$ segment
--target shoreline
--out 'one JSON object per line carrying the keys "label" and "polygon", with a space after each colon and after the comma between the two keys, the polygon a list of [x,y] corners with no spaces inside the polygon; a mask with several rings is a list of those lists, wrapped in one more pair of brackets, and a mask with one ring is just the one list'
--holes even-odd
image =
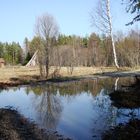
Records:
{"label": "shoreline", "polygon": [[29,80],[25,78],[22,79],[22,77],[20,78],[15,78],[5,81],[0,80],[0,89],[5,89],[9,87],[23,86],[26,85],[37,85],[41,83],[41,84],[48,83],[57,83],[68,82],[72,82],[84,80],[92,80],[100,78],[110,78],[127,77],[133,77],[138,76],[138,77],[140,76],[140,72],[134,71],[123,71],[119,72],[106,72],[100,73],[89,75],[73,76],[65,76],[53,78],[50,78],[46,80],[47,79],[41,79],[37,76],[34,76],[38,78],[37,79]]}
{"label": "shoreline", "polygon": [[21,66],[23,67],[18,67],[14,66],[16,67],[9,67],[1,68],[0,71],[0,89],[4,89],[5,88],[18,86],[25,85],[34,85],[42,83],[53,83],[68,82],[84,80],[93,80],[99,78],[110,78],[119,77],[140,76],[140,68],[138,68],[132,69],[123,67],[118,70],[114,67],[74,67],[74,70],[72,74],[69,74],[67,70],[67,67],[62,67],[60,71],[59,69],[59,74],[54,76],[55,67],[50,67],[50,72],[49,77],[47,80],[39,77],[39,71],[38,67],[27,67]]}
{"label": "shoreline", "polygon": [[26,118],[22,115],[16,110],[11,108],[0,108],[0,139],[7,140],[24,140],[28,139],[33,140],[54,140],[52,139],[59,140],[59,139],[66,140],[71,140],[68,138],[66,138],[58,133],[57,131],[51,132],[51,131],[40,128],[39,126],[32,121],[31,121],[27,118]]}

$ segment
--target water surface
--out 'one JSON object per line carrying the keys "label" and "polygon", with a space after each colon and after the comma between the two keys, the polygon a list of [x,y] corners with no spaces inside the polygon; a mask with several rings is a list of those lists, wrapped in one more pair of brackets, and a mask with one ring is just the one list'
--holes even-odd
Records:
{"label": "water surface", "polygon": [[[88,80],[84,81],[74,82],[68,82],[56,84],[47,84],[35,86],[27,86],[23,87],[11,88],[7,90],[0,90],[0,107],[12,106],[17,109],[20,113],[34,121],[42,127],[48,130],[56,130],[61,134],[76,140],[88,140],[92,139],[96,140],[101,139],[103,133],[107,130],[113,126],[115,126],[119,123],[123,123],[128,122],[130,118],[134,116],[140,118],[139,109],[135,109],[131,110],[127,109],[118,109],[112,105],[110,100],[109,93],[120,88],[122,84],[123,85],[129,85],[133,80],[133,78],[110,78],[106,79],[97,79],[88,81]],[[129,114],[134,114],[133,116]]]}

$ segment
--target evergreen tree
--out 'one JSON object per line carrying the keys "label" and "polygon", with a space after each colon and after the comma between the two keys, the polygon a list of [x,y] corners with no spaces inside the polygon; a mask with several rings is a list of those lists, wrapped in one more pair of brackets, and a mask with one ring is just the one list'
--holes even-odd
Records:
{"label": "evergreen tree", "polygon": [[[135,14],[135,15],[132,21],[127,24],[128,25],[133,24],[138,21],[140,21],[140,0],[127,0],[129,2],[127,8],[127,12],[130,12],[131,14]],[[124,1],[126,0],[124,0],[122,0]]]}

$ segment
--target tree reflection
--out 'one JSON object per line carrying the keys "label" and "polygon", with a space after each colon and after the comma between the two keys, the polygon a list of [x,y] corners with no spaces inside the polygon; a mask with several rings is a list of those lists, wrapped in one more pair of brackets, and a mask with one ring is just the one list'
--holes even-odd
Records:
{"label": "tree reflection", "polygon": [[115,90],[118,90],[118,82],[120,78],[118,77],[115,81]]}
{"label": "tree reflection", "polygon": [[33,87],[31,88],[30,86],[30,90],[34,91],[36,94],[36,95],[33,101],[34,106],[38,113],[38,120],[42,126],[49,129],[54,129],[52,130],[56,129],[57,125],[57,124],[59,121],[60,115],[61,117],[62,107],[60,97],[56,89],[54,90],[51,85],[47,85],[45,86],[38,86],[33,88]]}
{"label": "tree reflection", "polygon": [[115,107],[111,106],[111,102],[107,92],[109,92],[105,89],[101,89],[99,93],[98,92],[98,96],[94,97],[93,95],[93,100],[92,102],[93,106],[93,110],[95,113],[95,114],[92,118],[93,125],[92,132],[92,133],[94,137],[98,137],[99,140],[101,138],[101,134],[111,126],[114,126],[116,122],[115,119],[116,121],[116,117],[117,109]]}
{"label": "tree reflection", "polygon": [[[123,79],[119,78],[114,79],[113,78],[111,83],[108,82],[108,86],[106,86],[106,83],[104,83],[104,84],[101,88],[101,85],[99,90],[98,88],[99,93],[97,93],[97,96],[93,96],[92,105],[93,103],[93,110],[95,113],[95,114],[92,119],[93,124],[92,133],[94,137],[98,137],[99,140],[101,138],[103,133],[110,128],[114,127],[115,126],[120,123],[122,123],[125,121],[123,120],[128,121],[131,117],[132,119],[132,115],[139,115],[136,112],[136,110],[132,112],[129,111],[131,110],[121,110],[112,105],[112,100],[111,102],[109,94],[111,91],[115,91],[119,90],[121,84],[125,83],[129,83],[132,79],[128,79],[124,78]],[[124,115],[121,115],[123,114],[127,115],[127,119],[126,116],[124,119]],[[107,87],[111,87],[109,88],[105,88]],[[110,86],[109,85],[110,83]]]}
{"label": "tree reflection", "polygon": [[[112,105],[116,107],[117,111],[116,117],[118,121],[118,124],[114,127],[106,131],[103,135],[103,139],[114,139],[118,137],[120,139],[137,139],[139,138],[139,134],[140,116],[140,112],[139,114],[140,106],[140,99],[139,101],[140,93],[140,79],[135,78],[137,79],[136,80],[132,85],[132,83],[127,86],[125,85],[121,86],[121,89],[115,88],[115,90],[111,92],[110,97],[113,103]],[[118,81],[114,83],[116,84]]]}

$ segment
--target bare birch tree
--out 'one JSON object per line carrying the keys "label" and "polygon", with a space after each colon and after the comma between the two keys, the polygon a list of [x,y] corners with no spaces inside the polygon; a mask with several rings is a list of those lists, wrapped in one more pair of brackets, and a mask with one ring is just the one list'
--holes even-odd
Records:
{"label": "bare birch tree", "polygon": [[98,29],[103,33],[107,35],[111,38],[112,47],[114,59],[115,66],[118,68],[119,68],[117,57],[115,44],[113,36],[112,25],[112,21],[110,9],[110,0],[100,0],[98,6],[98,7],[94,13],[93,11],[91,15],[93,26],[94,26]]}
{"label": "bare birch tree", "polygon": [[41,15],[43,16],[38,17],[35,28],[36,32],[36,34],[42,41],[42,45],[41,49],[39,49],[41,53],[39,54],[43,55],[39,58],[41,58],[41,61],[39,61],[43,64],[41,64],[43,67],[44,68],[40,67],[44,72],[43,75],[44,76],[47,78],[49,74],[49,70],[50,58],[50,48],[53,47],[54,43],[54,38],[57,38],[59,32],[58,30],[58,26],[55,19],[54,18],[54,17],[46,13],[47,14]]}

